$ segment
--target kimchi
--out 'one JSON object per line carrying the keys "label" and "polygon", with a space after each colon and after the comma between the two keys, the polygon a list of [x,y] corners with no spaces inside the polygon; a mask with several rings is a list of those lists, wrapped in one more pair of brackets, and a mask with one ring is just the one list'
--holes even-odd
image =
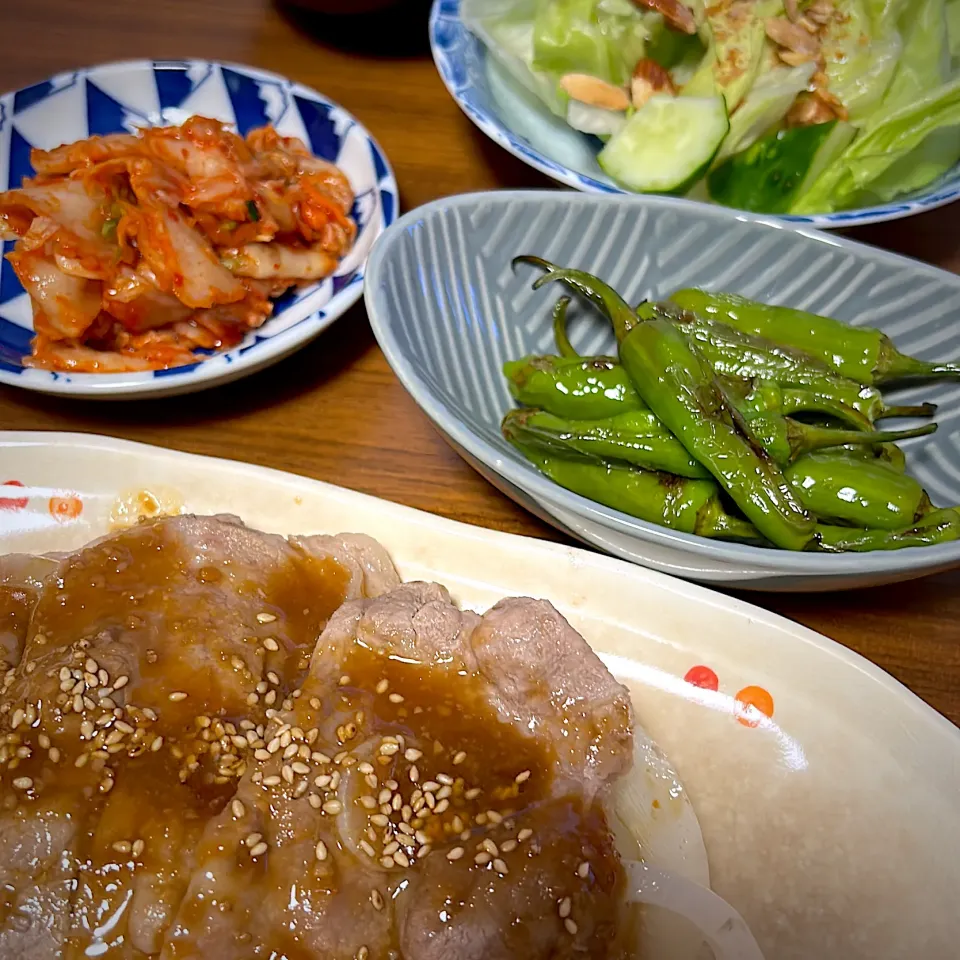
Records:
{"label": "kimchi", "polygon": [[0,238],[17,241],[7,258],[32,301],[35,335],[27,365],[61,371],[105,373],[168,368],[203,359],[196,351],[217,351],[234,346],[271,316],[273,299],[291,288],[330,276],[355,239],[356,227],[349,215],[354,197],[346,175],[334,165],[313,155],[299,139],[281,136],[269,125],[241,137],[216,120],[193,116],[183,124],[88,139],[30,155],[36,176],[0,195]]}

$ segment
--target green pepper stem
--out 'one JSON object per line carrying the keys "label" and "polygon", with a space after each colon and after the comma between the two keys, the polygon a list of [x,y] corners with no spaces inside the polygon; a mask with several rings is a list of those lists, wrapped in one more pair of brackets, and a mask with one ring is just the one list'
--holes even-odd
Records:
{"label": "green pepper stem", "polygon": [[560,356],[566,358],[581,358],[573,347],[569,339],[567,327],[567,311],[571,301],[571,297],[562,297],[557,302],[553,311],[553,328],[556,345]]}
{"label": "green pepper stem", "polygon": [[853,430],[838,430],[813,426],[788,419],[791,451],[794,459],[805,453],[821,449],[849,444],[877,446],[881,444],[894,442],[930,435],[939,428],[935,423],[926,424],[920,427],[899,431],[876,431],[868,432]]}
{"label": "green pepper stem", "polygon": [[877,419],[892,418],[921,417],[926,417],[933,416],[937,410],[937,405],[932,403],[925,403],[918,405],[883,406]]}
{"label": "green pepper stem", "polygon": [[542,258],[530,255],[523,255],[515,258],[512,262],[513,268],[519,263],[527,263],[539,267],[547,272],[532,285],[535,290],[552,281],[559,281],[564,283],[596,306],[612,324],[618,341],[622,341],[630,331],[639,321],[635,313],[613,288],[601,280],[583,271],[557,267]]}
{"label": "green pepper stem", "polygon": [[880,383],[906,379],[930,379],[940,377],[952,378],[960,376],[960,363],[951,362],[940,363],[921,360],[901,353],[887,337],[883,337],[880,346],[879,356],[875,374],[875,382]]}

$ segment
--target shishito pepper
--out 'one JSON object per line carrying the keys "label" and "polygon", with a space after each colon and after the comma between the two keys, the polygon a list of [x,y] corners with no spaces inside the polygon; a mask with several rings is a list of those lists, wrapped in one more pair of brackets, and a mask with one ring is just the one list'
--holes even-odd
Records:
{"label": "shishito pepper", "polygon": [[[541,410],[525,409],[509,411],[504,422],[525,442],[538,441],[560,456],[576,453],[629,463],[650,470],[660,470],[691,478],[705,478],[712,475],[691,456],[651,411],[633,411],[598,420],[565,419]],[[932,432],[937,427],[930,425],[916,430],[887,433],[873,433],[823,428],[771,414],[760,414],[747,421],[748,432],[779,464],[787,465],[808,452],[850,444],[876,445]]]}
{"label": "shishito pepper", "polygon": [[874,385],[898,379],[960,376],[960,364],[928,362],[902,354],[885,334],[874,328],[850,326],[839,321],[793,308],[765,304],[729,293],[711,293],[697,289],[685,289],[673,294],[670,299],[685,309],[709,318],[715,318],[743,332],[762,337],[781,345],[801,350],[821,361],[843,376],[865,385]]}
{"label": "shishito pepper", "polygon": [[650,470],[662,471],[682,477],[705,479],[712,475],[691,456],[651,411],[632,411],[602,420],[568,420],[540,410],[511,410],[503,420],[502,431],[512,440],[530,446],[535,444],[560,457],[577,454],[612,461],[619,461]]}
{"label": "shishito pepper", "polygon": [[642,469],[623,464],[612,464],[590,457],[578,459],[554,456],[540,447],[519,442],[511,424],[504,423],[504,435],[529,460],[554,482],[568,490],[633,517],[685,533],[714,538],[745,540],[758,540],[757,531],[747,522],[730,515],[723,509],[717,485],[712,479],[690,479]]}
{"label": "shishito pepper", "polygon": [[517,401],[528,406],[541,408],[558,416],[573,419],[600,419],[646,408],[620,364],[615,359],[600,357],[582,359],[551,356],[533,356],[505,363],[503,368],[511,395]]}
{"label": "shishito pepper", "polygon": [[846,523],[862,529],[895,530],[907,528],[932,509],[929,499],[920,483],[908,475],[899,473],[875,462],[858,459],[845,461],[834,457],[811,453],[799,459],[785,470],[785,474],[801,502],[821,520]]}
{"label": "shishito pepper", "polygon": [[951,507],[928,512],[917,521],[905,527],[894,530],[876,529],[870,530],[824,525],[818,526],[818,541],[815,549],[825,552],[861,552],[931,546],[960,540],[960,511]]}
{"label": "shishito pepper", "polygon": [[620,361],[641,398],[695,459],[707,468],[761,534],[777,546],[798,551],[807,547],[815,537],[815,521],[800,503],[777,465],[757,448],[738,423],[734,411],[719,388],[714,373],[676,325],[660,316],[643,322],[611,287],[581,271],[556,269],[538,258],[520,258],[520,262],[532,262],[551,271],[536,281],[535,287],[554,280],[563,280],[599,306],[614,326]]}
{"label": "shishito pepper", "polygon": [[797,348],[776,343],[767,338],[738,329],[715,315],[701,315],[668,302],[662,303],[643,303],[636,308],[639,316],[665,315],[680,325],[693,340],[716,372],[724,376],[743,379],[760,378],[773,380],[785,386],[801,387],[828,402],[852,408],[872,422],[887,417],[932,415],[937,410],[934,404],[888,407],[878,389],[841,376],[829,365]]}

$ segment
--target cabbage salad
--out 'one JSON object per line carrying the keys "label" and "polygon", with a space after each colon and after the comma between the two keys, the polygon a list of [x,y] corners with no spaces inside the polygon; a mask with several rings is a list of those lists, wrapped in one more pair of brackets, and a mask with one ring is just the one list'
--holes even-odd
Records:
{"label": "cabbage salad", "polygon": [[810,214],[871,206],[926,187],[953,168],[960,159],[960,0],[720,0],[708,6],[701,0],[462,0],[461,17],[501,66],[547,109],[575,129],[602,141],[597,160],[607,175],[627,190],[689,195],[756,212]]}

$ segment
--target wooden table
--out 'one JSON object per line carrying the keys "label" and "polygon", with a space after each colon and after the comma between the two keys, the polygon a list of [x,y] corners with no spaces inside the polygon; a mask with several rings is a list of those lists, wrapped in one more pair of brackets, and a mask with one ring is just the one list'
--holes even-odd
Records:
{"label": "wooden table", "polygon": [[[250,64],[276,71],[321,90],[356,114],[378,138],[394,165],[405,210],[441,196],[482,189],[549,186],[547,181],[480,135],[448,96],[430,61],[426,38],[427,2],[407,0],[399,11],[370,20],[376,27],[293,12],[263,0],[33,0],[0,4],[0,89],[11,89],[81,65],[126,58],[215,58]],[[361,304],[312,345],[274,368],[234,384],[190,397],[116,404],[56,399],[0,387],[0,429],[47,429],[104,433],[207,455],[237,458],[318,478],[471,523],[549,539],[561,538],[489,486],[446,445],[392,374],[372,336]],[[851,647],[893,674],[955,723],[960,723],[960,576],[959,572],[898,586],[829,595],[745,595],[747,599],[799,621]],[[890,225],[856,231],[857,238],[960,271],[960,244],[954,207]]]}

